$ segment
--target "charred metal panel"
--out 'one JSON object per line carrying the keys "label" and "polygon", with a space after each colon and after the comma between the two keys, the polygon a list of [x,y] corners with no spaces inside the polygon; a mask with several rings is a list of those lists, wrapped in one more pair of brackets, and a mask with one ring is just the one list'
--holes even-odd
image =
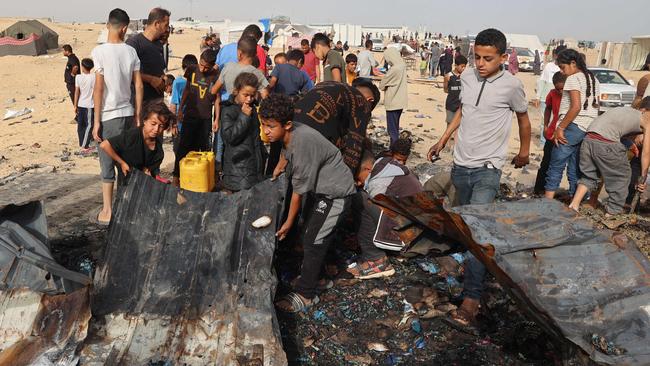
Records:
{"label": "charred metal panel", "polygon": [[[174,364],[261,365],[286,365],[272,301],[278,280],[272,270],[276,226],[285,188],[284,181],[265,181],[248,190],[229,195],[221,193],[198,193],[182,191],[154,180],[136,170],[119,190],[109,231],[105,262],[96,271],[93,311],[98,330],[82,351],[82,364],[143,364],[160,361]],[[264,228],[253,228],[251,223],[262,216],[270,216],[272,224]]]}
{"label": "charred metal panel", "polygon": [[604,364],[644,365],[650,363],[650,264],[633,241],[622,234],[598,228],[557,201],[542,199],[500,203],[489,205],[469,205],[445,211],[440,201],[428,191],[412,197],[396,199],[378,196],[376,202],[415,222],[461,242],[480,260],[504,287],[508,288],[522,307],[549,333],[578,347],[593,361]]}

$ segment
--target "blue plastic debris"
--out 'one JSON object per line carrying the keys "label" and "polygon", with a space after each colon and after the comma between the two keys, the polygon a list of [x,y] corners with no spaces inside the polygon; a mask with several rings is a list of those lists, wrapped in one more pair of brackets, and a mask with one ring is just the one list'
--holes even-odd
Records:
{"label": "blue plastic debris", "polygon": [[411,323],[411,329],[418,334],[421,333],[422,329],[420,321],[416,317]]}
{"label": "blue plastic debris", "polygon": [[440,269],[438,265],[434,263],[423,261],[419,261],[418,264],[419,267],[426,272],[428,272],[432,274],[436,274],[440,272]]}
{"label": "blue plastic debris", "polygon": [[415,342],[415,346],[417,349],[421,349],[425,348],[426,343],[424,338],[422,337],[418,337]]}
{"label": "blue plastic debris", "polygon": [[466,255],[463,253],[454,253],[450,256],[460,264],[462,264],[466,259]]}
{"label": "blue plastic debris", "polygon": [[326,313],[325,312],[321,310],[318,310],[313,313],[313,319],[319,321],[325,320],[327,317]]}

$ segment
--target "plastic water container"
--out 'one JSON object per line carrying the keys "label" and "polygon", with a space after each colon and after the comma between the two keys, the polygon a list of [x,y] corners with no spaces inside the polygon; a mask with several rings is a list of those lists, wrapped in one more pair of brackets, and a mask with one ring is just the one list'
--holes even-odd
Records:
{"label": "plastic water container", "polygon": [[210,151],[206,152],[198,152],[192,151],[185,155],[195,158],[199,158],[207,161],[209,165],[209,186],[211,187],[210,191],[212,191],[216,185],[215,176],[216,176],[215,163],[215,156],[214,152]]}
{"label": "plastic water container", "polygon": [[180,185],[182,189],[197,192],[209,192],[213,190],[215,186],[214,153],[210,152],[190,152],[187,156],[180,161]]}

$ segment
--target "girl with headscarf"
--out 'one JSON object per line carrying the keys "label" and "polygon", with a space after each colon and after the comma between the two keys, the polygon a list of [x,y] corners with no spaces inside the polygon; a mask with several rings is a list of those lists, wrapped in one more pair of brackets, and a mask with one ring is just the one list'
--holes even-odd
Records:
{"label": "girl with headscarf", "polygon": [[517,54],[516,50],[513,46],[508,62],[508,69],[511,74],[515,75],[519,70]]}
{"label": "girl with headscarf", "polygon": [[533,65],[533,69],[534,75],[540,75],[541,73],[541,59],[540,54],[538,50],[535,50],[535,55]]}
{"label": "girl with headscarf", "polygon": [[384,58],[390,67],[385,75],[382,79],[379,88],[384,91],[384,103],[387,115],[387,129],[390,136],[390,142],[391,146],[399,137],[399,123],[402,112],[407,108],[407,101],[408,97],[407,88],[407,84],[406,65],[397,49],[393,48],[387,48],[384,53]]}

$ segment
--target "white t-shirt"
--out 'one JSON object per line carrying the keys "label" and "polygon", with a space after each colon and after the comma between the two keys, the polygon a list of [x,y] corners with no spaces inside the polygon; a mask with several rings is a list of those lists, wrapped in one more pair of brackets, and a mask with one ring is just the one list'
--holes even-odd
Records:
{"label": "white t-shirt", "polygon": [[140,61],[134,48],[124,43],[105,43],[94,48],[91,54],[95,65],[95,72],[104,76],[104,92],[103,97],[102,110],[95,113],[101,113],[101,120],[105,121],[116,118],[134,116],[134,109],[131,103],[131,88],[133,73],[140,70]]}
{"label": "white t-shirt", "polygon": [[95,74],[82,74],[75,75],[75,87],[78,87],[80,89],[78,103],[78,107],[87,108],[94,108],[93,91],[95,83]]}
{"label": "white t-shirt", "polygon": [[587,102],[587,108],[584,110],[584,103],[587,98],[586,92],[587,90],[587,81],[583,72],[579,71],[578,72],[567,77],[564,87],[559,112],[559,121],[561,121],[568,112],[570,107],[570,91],[574,90],[580,92],[580,112],[572,122],[576,124],[582,131],[587,131],[591,123],[598,115],[599,109],[592,106],[594,96],[599,97],[600,92],[598,79],[594,78],[595,82],[595,86],[591,84],[591,79],[590,77],[591,92]]}

